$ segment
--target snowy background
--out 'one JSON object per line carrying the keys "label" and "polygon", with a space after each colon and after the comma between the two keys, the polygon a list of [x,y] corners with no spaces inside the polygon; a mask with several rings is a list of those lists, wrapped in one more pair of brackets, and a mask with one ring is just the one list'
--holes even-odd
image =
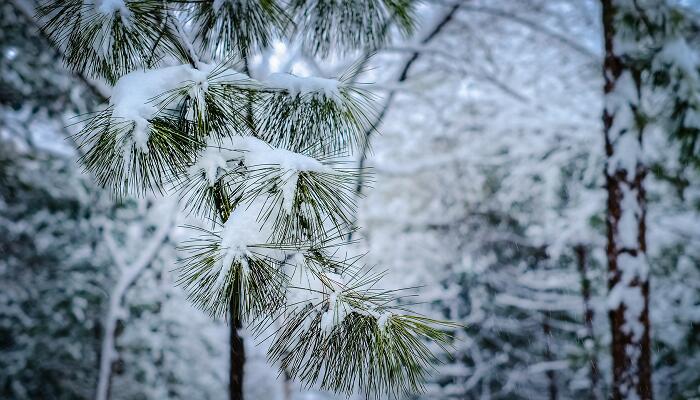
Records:
{"label": "snowy background", "polygon": [[[414,310],[460,323],[451,356],[437,349],[438,362],[421,399],[570,399],[607,393],[611,382],[605,252],[604,148],[602,130],[602,41],[598,2],[585,0],[477,0],[461,2],[433,0],[418,7],[419,29],[412,37],[396,40],[373,55],[361,77],[377,95],[379,135],[371,135],[371,150],[353,160],[373,169],[373,183],[363,188],[358,215],[357,253],[367,252],[368,262],[386,269],[390,286],[412,288]],[[172,199],[156,196],[115,202],[76,162],[79,152],[70,138],[80,114],[95,110],[111,90],[108,85],[69,73],[36,24],[26,0],[0,2],[0,399],[92,399],[104,352],[116,347],[112,399],[226,399],[228,382],[228,327],[192,307],[176,282],[175,268],[191,217]],[[658,399],[700,399],[700,171],[677,162],[677,150],[661,132],[648,134],[648,256],[650,268],[654,387]],[[266,341],[246,334],[245,397],[258,400],[332,399],[337,397],[286,380],[265,358]],[[251,74],[256,78],[280,71],[303,75],[336,76],[363,54],[316,61],[292,43],[278,43],[253,61]],[[115,344],[104,344],[104,331],[114,331]],[[697,67],[700,54],[686,56]]]}

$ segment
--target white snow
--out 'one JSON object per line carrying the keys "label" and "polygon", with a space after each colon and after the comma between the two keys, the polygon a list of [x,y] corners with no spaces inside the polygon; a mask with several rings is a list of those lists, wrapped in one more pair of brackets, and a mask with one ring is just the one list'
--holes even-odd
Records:
{"label": "white snow", "polygon": [[643,256],[637,257],[626,253],[618,255],[618,262],[617,266],[620,273],[620,281],[615,284],[608,294],[607,305],[609,310],[613,310],[624,305],[625,313],[625,321],[622,328],[626,333],[631,334],[634,342],[639,342],[644,334],[644,326],[640,319],[644,310],[644,296],[642,292],[642,288],[639,283],[646,280],[649,272],[649,269]]}
{"label": "white snow", "polygon": [[625,183],[620,186],[622,198],[620,202],[621,214],[618,224],[618,235],[616,245],[620,248],[637,248],[638,244],[639,226],[639,219],[641,212],[637,198],[637,192],[629,188]]}
{"label": "white snow", "polygon": [[665,43],[662,49],[657,55],[656,61],[673,65],[680,69],[686,76],[697,77],[698,59],[697,53],[689,47],[686,41],[682,37],[678,37]]}
{"label": "white snow", "polygon": [[617,80],[613,91],[609,93],[605,96],[605,108],[607,112],[614,115],[613,125],[611,126],[609,134],[611,140],[615,141],[628,130],[633,128],[636,124],[633,112],[631,106],[636,106],[638,103],[638,94],[636,86],[631,74],[629,71],[624,71]]}
{"label": "white snow", "polygon": [[384,312],[380,314],[379,318],[377,318],[377,323],[379,327],[382,331],[386,329],[387,326],[390,321],[391,315],[392,314],[388,312]]}
{"label": "white snow", "polygon": [[299,176],[299,171],[293,171],[290,175],[284,182],[282,188],[283,204],[283,208],[288,214],[292,212],[293,207],[294,203]]}
{"label": "white snow", "polygon": [[[209,84],[207,78],[207,72],[199,70],[193,69],[191,72],[194,83],[190,89],[188,94],[192,98],[203,118],[206,119],[206,110],[205,95],[209,87]],[[192,106],[188,111],[187,118],[190,120],[194,120],[195,115],[194,114],[195,110]]]}
{"label": "white snow", "polygon": [[263,141],[250,136],[234,136],[224,147],[230,145],[232,150],[241,152],[246,165],[251,166],[276,165],[285,170],[322,172],[327,173],[333,173],[332,169],[324,165],[319,161],[314,158],[305,155],[274,147]]}
{"label": "white snow", "polygon": [[630,254],[625,253],[618,255],[618,269],[620,272],[620,281],[609,291],[607,302],[608,309],[612,310],[624,305],[624,323],[622,327],[623,331],[631,335],[633,342],[638,343],[641,339],[645,329],[641,319],[642,313],[645,307],[644,298],[640,282],[646,281],[648,277],[648,266],[644,256],[634,256]]}
{"label": "white snow", "polygon": [[689,109],[683,121],[683,126],[691,128],[700,129],[700,114],[693,109]]}
{"label": "white snow", "polygon": [[607,305],[610,310],[616,309],[624,304],[625,312],[625,322],[622,329],[627,333],[632,334],[634,342],[638,342],[640,340],[644,330],[644,326],[639,319],[644,307],[644,298],[640,286],[628,286],[623,283],[619,283],[610,290],[608,296]]}
{"label": "white snow", "polygon": [[222,6],[230,0],[214,0],[212,6],[216,14],[220,12]]}
{"label": "white snow", "polygon": [[339,91],[340,83],[338,80],[318,77],[302,77],[286,73],[273,73],[268,76],[265,82],[270,88],[285,90],[293,97],[311,95],[315,97],[323,96],[328,99],[338,102],[341,98],[340,89]]}
{"label": "white snow", "polygon": [[618,268],[621,272],[621,281],[627,284],[632,283],[634,279],[638,279],[641,281],[646,281],[648,277],[648,266],[645,260],[644,256],[636,256],[624,253],[618,256]]}
{"label": "white snow", "polygon": [[[150,125],[149,120],[153,118],[160,109],[155,101],[156,97],[168,91],[176,88],[186,81],[191,81],[201,76],[200,72],[187,65],[180,65],[143,71],[134,71],[121,77],[114,86],[110,103],[113,108],[112,117],[134,122],[134,127],[130,139],[136,145],[137,149],[143,152],[148,152],[147,144],[150,134]],[[120,138],[121,143],[128,138]]]}
{"label": "white snow", "polygon": [[[150,121],[164,105],[157,103],[157,97],[186,83],[193,84],[188,93],[196,100],[200,110],[204,111],[204,96],[210,84],[247,79],[244,75],[229,69],[215,72],[212,82],[208,82],[208,77],[215,69],[214,65],[202,64],[198,70],[188,65],[181,65],[142,71],[134,71],[120,78],[114,87],[110,103],[113,108],[112,117],[133,122],[133,130],[129,133],[124,133],[116,140],[127,152],[133,143],[137,150],[146,153],[150,134]],[[282,189],[285,210],[290,211],[293,203],[298,177],[298,172],[305,171],[332,173],[333,171],[315,159],[301,154],[273,147],[263,141],[250,137],[235,136],[222,145],[227,150],[241,153],[241,157],[247,166],[276,165],[281,169],[292,172],[284,178],[285,183]],[[318,78],[301,78],[295,77],[290,79],[277,79],[277,81],[293,88],[295,94],[319,92],[330,97],[337,94],[337,81]],[[202,153],[195,167],[198,171],[204,171],[210,185],[216,181],[218,171],[225,168],[225,158],[215,150],[208,148]]]}
{"label": "white snow", "polygon": [[[190,84],[189,94],[194,98],[202,112],[204,112],[204,95],[212,83],[221,83],[245,80],[244,75],[230,69],[215,71],[216,65],[199,63],[199,70],[188,65],[180,65],[147,70],[134,71],[121,77],[114,86],[110,100],[110,104],[113,108],[112,117],[133,122],[135,127],[129,138],[120,138],[119,143],[123,143],[124,139],[128,139],[136,145],[137,149],[143,152],[148,152],[147,145],[150,133],[150,125],[149,120],[155,117],[164,104],[158,104],[158,97],[169,91]],[[209,79],[210,74],[214,74],[211,83]],[[187,117],[194,117],[189,113]]]}
{"label": "white snow", "polygon": [[119,12],[120,17],[123,24],[128,27],[131,27],[131,22],[132,14],[126,5],[125,0],[99,0],[96,5],[96,9],[102,14],[108,17],[113,17],[116,12]]}
{"label": "white snow", "polygon": [[251,137],[236,136],[230,139],[224,146],[226,147],[230,146],[231,150],[239,153],[245,165],[250,167],[259,166],[278,166],[281,170],[285,171],[282,177],[283,182],[281,189],[283,197],[283,209],[290,214],[294,201],[300,172],[334,173],[333,169],[323,164],[316,159],[305,155],[274,147],[261,140]]}
{"label": "white snow", "polygon": [[[326,271],[314,270],[312,265],[307,264],[302,254],[298,253],[290,256],[285,265],[285,272],[289,278],[286,297],[286,303],[288,308],[293,311],[301,311],[308,305],[312,305],[316,311],[308,314],[306,318],[307,327],[316,316],[320,314],[320,327],[322,332],[328,334],[337,326],[341,324],[349,314],[355,311],[343,298],[346,283],[341,275]],[[327,304],[328,308],[324,312],[323,307]]]}
{"label": "white snow", "polygon": [[224,152],[219,146],[217,142],[210,138],[207,143],[207,147],[202,151],[195,164],[191,168],[190,175],[195,176],[198,174],[203,173],[210,188],[216,183],[222,173],[228,170],[226,157]]}
{"label": "white snow", "polygon": [[[611,98],[617,101],[616,106],[635,105],[638,103],[638,94],[635,82],[630,71],[626,70],[617,78],[614,88],[612,92],[608,94],[608,99],[605,100],[609,102]],[[613,109],[608,111],[616,111]]]}
{"label": "white snow", "polygon": [[643,152],[641,144],[636,136],[632,131],[619,136],[614,145],[614,150],[613,154],[610,158],[607,167],[609,175],[614,175],[616,171],[623,170],[626,172],[626,176],[630,177],[635,175],[637,165],[643,161]]}
{"label": "white snow", "polygon": [[264,202],[255,200],[250,204],[243,204],[235,208],[225,223],[221,232],[221,248],[223,252],[218,270],[217,287],[220,287],[224,278],[234,263],[240,262],[244,271],[244,276],[247,269],[247,258],[251,255],[249,247],[258,244],[266,244],[272,234],[272,228],[270,223],[264,224],[259,219],[264,206]]}
{"label": "white snow", "polygon": [[324,312],[321,317],[320,326],[322,332],[327,333],[332,332],[334,328],[342,323],[352,310],[348,304],[341,299],[341,292],[337,290],[328,295],[328,310]]}

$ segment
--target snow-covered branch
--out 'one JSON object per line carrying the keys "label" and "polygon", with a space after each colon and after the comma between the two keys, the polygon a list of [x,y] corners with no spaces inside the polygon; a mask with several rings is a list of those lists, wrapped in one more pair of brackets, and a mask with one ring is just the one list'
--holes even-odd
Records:
{"label": "snow-covered branch", "polygon": [[138,279],[157,257],[159,252],[171,233],[174,221],[174,212],[167,212],[165,218],[157,228],[138,256],[133,262],[127,263],[124,257],[125,250],[119,248],[110,232],[106,231],[104,237],[107,249],[118,268],[119,274],[116,284],[109,294],[109,304],[103,327],[103,337],[102,341],[96,398],[98,400],[108,400],[112,373],[112,366],[118,357],[116,349],[116,332],[118,323],[124,316],[123,303],[130,287],[134,285]]}

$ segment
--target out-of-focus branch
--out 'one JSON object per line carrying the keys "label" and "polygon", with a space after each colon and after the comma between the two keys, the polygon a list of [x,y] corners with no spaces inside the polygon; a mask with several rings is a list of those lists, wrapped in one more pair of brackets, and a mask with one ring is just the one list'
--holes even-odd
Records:
{"label": "out-of-focus branch", "polygon": [[[504,82],[482,68],[479,68],[479,71],[474,72],[461,67],[458,67],[461,73],[469,74],[476,78],[480,78],[489,83],[506,94],[521,102],[526,103],[530,101],[526,96],[520,93],[515,89],[509,86]],[[424,46],[420,47],[395,47],[386,49],[390,51],[405,51],[412,52],[413,55],[418,54],[432,54],[440,56],[450,60],[454,62],[458,65],[464,61],[455,56],[449,52],[437,49],[433,49]],[[395,85],[386,90],[397,91],[402,87],[399,85]],[[377,88],[376,84],[373,88]]]}
{"label": "out-of-focus branch", "polygon": [[512,21],[551,38],[570,48],[580,54],[591,59],[591,61],[600,62],[601,56],[591,50],[572,40],[566,35],[546,27],[536,22],[515,14],[498,8],[486,6],[466,5],[464,0],[459,0],[453,1],[447,0],[440,3],[446,6],[453,5],[462,5],[462,9],[467,12],[481,13]]}
{"label": "out-of-focus branch", "polygon": [[[393,101],[396,91],[392,89],[388,94],[387,98],[381,110],[371,125],[365,132],[365,138],[361,151],[358,166],[360,169],[364,168],[370,146],[370,141],[372,133],[378,129]],[[420,45],[425,45],[432,41],[448,24],[454,17],[462,4],[456,4],[451,7],[425,37],[421,40]],[[409,71],[422,54],[420,51],[415,51],[408,57],[398,75],[397,83],[403,82],[407,79]],[[357,181],[356,190],[356,197],[361,197],[364,182],[362,174],[360,174]],[[352,231],[349,236],[349,240],[352,240]]]}
{"label": "out-of-focus branch", "polygon": [[120,271],[120,275],[114,288],[110,294],[109,307],[106,318],[100,355],[100,364],[96,400],[109,400],[109,390],[112,373],[112,365],[116,357],[116,351],[115,346],[117,326],[120,317],[122,305],[127,292],[157,256],[164,243],[168,240],[173,224],[172,212],[168,212],[169,219],[160,225],[137,259],[132,263],[127,263],[123,257],[122,253],[110,233],[105,229],[104,237],[106,245],[110,255]]}
{"label": "out-of-focus branch", "polygon": [[557,32],[535,22],[521,16],[498,9],[494,7],[466,5],[462,8],[468,12],[483,13],[512,21],[551,38],[570,48],[576,52],[596,62],[600,60],[600,56],[587,48],[572,40],[564,34]]}

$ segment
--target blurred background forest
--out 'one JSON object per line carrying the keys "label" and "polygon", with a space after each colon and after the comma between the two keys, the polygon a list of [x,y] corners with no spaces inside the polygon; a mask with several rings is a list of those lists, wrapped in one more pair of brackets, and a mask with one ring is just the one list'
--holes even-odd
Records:
{"label": "blurred background forest", "polygon": [[[359,80],[369,83],[378,96],[377,134],[370,134],[371,147],[353,161],[374,169],[372,187],[361,188],[356,251],[386,269],[392,286],[413,288],[415,308],[427,316],[452,320],[466,326],[456,331],[453,356],[440,353],[423,399],[603,399],[611,386],[610,330],[607,305],[603,121],[602,27],[598,0],[431,0],[418,5],[418,31],[376,50]],[[91,399],[95,394],[107,315],[113,315],[116,359],[112,373],[112,399],[226,399],[229,328],[190,306],[173,273],[188,216],[175,201],[155,196],[117,202],[77,164],[78,150],[70,139],[77,116],[96,109],[109,95],[109,85],[72,73],[62,66],[60,50],[50,44],[36,23],[31,0],[11,0],[0,3],[0,399]],[[647,178],[647,254],[650,267],[653,386],[657,399],[700,399],[700,170],[679,158],[680,147],[666,135],[652,132],[645,137],[650,172]],[[339,397],[292,383],[265,362],[265,343],[246,334],[245,390],[247,398],[259,400],[335,399]],[[252,76],[278,71],[334,77],[364,54],[317,60],[292,43],[277,42],[251,63]],[[699,4],[681,2],[690,17],[700,25]],[[700,34],[688,59],[700,66]]]}

